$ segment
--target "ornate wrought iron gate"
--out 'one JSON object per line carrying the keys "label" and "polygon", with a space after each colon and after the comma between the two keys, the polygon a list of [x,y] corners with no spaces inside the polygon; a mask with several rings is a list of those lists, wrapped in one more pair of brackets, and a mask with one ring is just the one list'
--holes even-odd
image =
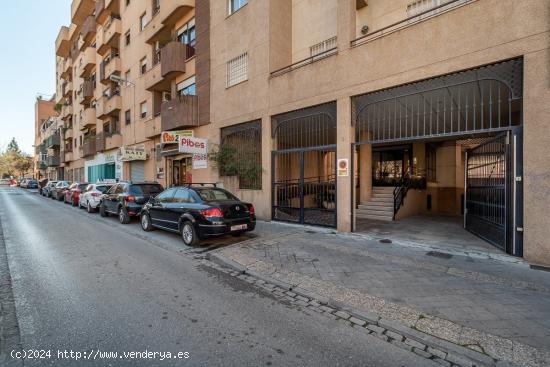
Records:
{"label": "ornate wrought iron gate", "polygon": [[336,146],[331,146],[287,151],[275,151],[272,158],[273,166],[272,182],[273,194],[272,217],[276,220],[287,221],[299,223],[335,227],[336,225]]}
{"label": "ornate wrought iron gate", "polygon": [[510,133],[506,132],[474,148],[467,151],[466,171],[465,228],[475,234],[503,250],[510,252],[510,245],[512,210],[511,212],[513,178],[511,174],[512,167],[510,143]]}
{"label": "ornate wrought iron gate", "polygon": [[316,225],[336,227],[336,106],[334,102],[325,104],[279,115],[274,117],[272,134],[276,141],[277,150],[272,152],[272,219],[277,220]]}

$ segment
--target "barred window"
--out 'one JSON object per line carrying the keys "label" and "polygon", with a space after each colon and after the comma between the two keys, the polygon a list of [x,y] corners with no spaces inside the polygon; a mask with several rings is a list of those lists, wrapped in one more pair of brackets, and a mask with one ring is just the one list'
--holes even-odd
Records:
{"label": "barred window", "polygon": [[312,46],[310,48],[310,56],[316,56],[325,52],[333,49],[337,47],[337,37],[335,36]]}
{"label": "barred window", "polygon": [[[261,136],[261,120],[257,120],[251,122],[235,125],[221,129],[221,146],[231,151],[233,160],[236,166],[235,172],[237,172],[239,183],[239,189],[243,189],[262,190],[262,159]],[[227,172],[220,171],[220,175],[227,175]]]}
{"label": "barred window", "polygon": [[247,80],[248,78],[248,53],[245,53],[227,62],[227,88],[237,84]]}

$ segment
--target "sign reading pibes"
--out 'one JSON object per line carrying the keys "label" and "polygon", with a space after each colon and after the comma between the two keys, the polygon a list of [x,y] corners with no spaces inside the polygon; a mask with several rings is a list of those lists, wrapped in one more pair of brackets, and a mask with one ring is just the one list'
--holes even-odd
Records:
{"label": "sign reading pibes", "polygon": [[181,136],[179,140],[179,151],[180,153],[203,154],[208,154],[207,147],[207,139],[198,138],[194,137],[185,137]]}

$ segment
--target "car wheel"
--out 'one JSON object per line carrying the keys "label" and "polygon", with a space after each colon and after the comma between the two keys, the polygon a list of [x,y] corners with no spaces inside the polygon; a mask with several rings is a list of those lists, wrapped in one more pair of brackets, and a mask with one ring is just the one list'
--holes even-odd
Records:
{"label": "car wheel", "polygon": [[118,215],[119,221],[121,224],[127,224],[130,222],[130,218],[125,208],[124,207],[120,207],[118,211]]}
{"label": "car wheel", "polygon": [[153,229],[151,221],[149,214],[148,214],[144,213],[146,214],[142,214],[140,220],[142,229],[147,232],[152,230]]}
{"label": "car wheel", "polygon": [[193,246],[197,244],[199,241],[199,239],[196,232],[194,227],[191,222],[187,221],[183,223],[181,230],[181,235],[184,243],[189,246]]}
{"label": "car wheel", "polygon": [[101,203],[100,206],[100,216],[103,217],[107,217],[108,215],[108,214],[105,207],[104,203]]}
{"label": "car wheel", "polygon": [[93,213],[94,211],[94,210],[91,206],[89,202],[88,203],[86,208],[88,213]]}

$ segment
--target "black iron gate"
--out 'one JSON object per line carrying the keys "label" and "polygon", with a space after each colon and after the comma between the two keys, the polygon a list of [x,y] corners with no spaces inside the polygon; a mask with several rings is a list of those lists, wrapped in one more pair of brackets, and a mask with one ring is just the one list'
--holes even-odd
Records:
{"label": "black iron gate", "polygon": [[480,145],[467,151],[466,172],[466,193],[465,228],[504,251],[511,252],[510,243],[512,233],[511,228],[512,210],[512,186],[513,182],[510,137],[511,133],[507,132],[487,141]]}
{"label": "black iron gate", "polygon": [[272,196],[272,218],[276,220],[315,225],[336,227],[336,146],[324,146],[305,149],[278,151],[273,151],[272,162],[272,175],[273,179],[272,186],[273,191]]}

